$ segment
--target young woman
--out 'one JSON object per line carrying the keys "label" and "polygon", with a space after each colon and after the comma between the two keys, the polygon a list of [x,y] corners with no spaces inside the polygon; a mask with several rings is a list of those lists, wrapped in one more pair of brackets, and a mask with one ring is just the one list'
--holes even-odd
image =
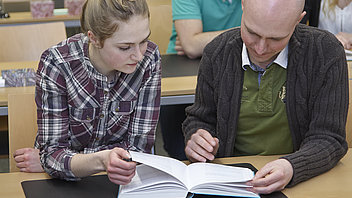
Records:
{"label": "young woman", "polygon": [[[132,150],[150,153],[154,144],[156,127],[159,115],[161,71],[159,51],[157,45],[147,40],[150,34],[149,23],[149,12],[145,0],[88,0],[84,6],[81,19],[81,25],[84,33],[75,35],[47,50],[42,54],[37,73],[36,92],[36,100],[38,111],[38,132],[35,145],[40,151],[40,162],[45,171],[53,177],[68,180],[75,180],[102,171],[107,171],[110,180],[117,184],[128,184],[135,173],[136,163],[123,160],[129,157],[128,150]],[[28,164],[35,168],[35,160],[26,163],[23,150],[16,153],[17,165],[25,171]],[[34,149],[31,158],[38,158]]]}
{"label": "young woman", "polygon": [[310,26],[314,26],[329,31],[335,35],[343,45],[345,49],[352,50],[352,10],[352,0],[306,0],[305,7],[306,15],[302,21],[302,23],[307,23],[308,20]]}

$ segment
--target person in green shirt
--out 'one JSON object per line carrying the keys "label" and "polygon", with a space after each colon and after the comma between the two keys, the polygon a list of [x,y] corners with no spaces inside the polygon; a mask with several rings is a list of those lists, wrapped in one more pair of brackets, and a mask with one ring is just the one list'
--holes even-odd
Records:
{"label": "person in green shirt", "polygon": [[176,53],[180,55],[186,55],[190,58],[195,58],[200,57],[205,46],[214,38],[218,35],[234,27],[240,26],[241,18],[242,14],[241,1],[239,0],[172,0],[172,12],[173,22],[172,33],[167,51],[168,54],[172,53]]}

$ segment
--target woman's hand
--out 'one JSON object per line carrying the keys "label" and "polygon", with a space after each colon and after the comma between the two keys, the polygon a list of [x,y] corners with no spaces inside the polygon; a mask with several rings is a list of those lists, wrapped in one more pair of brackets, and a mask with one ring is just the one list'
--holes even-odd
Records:
{"label": "woman's hand", "polygon": [[124,185],[129,184],[135,174],[136,167],[136,163],[134,162],[128,162],[123,159],[129,159],[131,158],[129,153],[125,150],[121,148],[115,148],[110,151],[106,161],[104,162],[106,169],[106,171],[111,182],[116,183],[114,184]]}
{"label": "woman's hand", "polygon": [[44,172],[40,162],[39,151],[38,149],[30,148],[23,148],[15,151],[14,156],[14,158],[16,162],[16,167],[18,167],[19,168],[21,172]]}

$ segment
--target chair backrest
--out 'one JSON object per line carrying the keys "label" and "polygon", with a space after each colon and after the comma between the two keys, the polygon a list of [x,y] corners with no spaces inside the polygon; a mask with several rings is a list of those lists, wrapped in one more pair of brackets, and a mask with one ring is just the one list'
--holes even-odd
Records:
{"label": "chair backrest", "polygon": [[65,26],[63,22],[55,22],[51,23],[44,23],[25,25],[4,26],[0,26],[0,62],[21,61],[38,61],[43,51],[50,47],[55,45],[60,42],[66,39],[66,31]]}
{"label": "chair backrest", "polygon": [[37,132],[37,114],[35,100],[35,93],[27,93],[25,94],[12,94],[8,96],[8,110],[9,142],[9,156],[10,172],[14,172],[19,171],[14,160],[13,155],[16,150],[21,148],[30,147],[34,146],[35,139]]}
{"label": "chair backrest", "polygon": [[150,12],[150,27],[151,31],[150,40],[156,43],[159,47],[160,52],[161,54],[165,54],[167,49],[172,30],[172,11],[171,0],[147,0],[148,5]]}

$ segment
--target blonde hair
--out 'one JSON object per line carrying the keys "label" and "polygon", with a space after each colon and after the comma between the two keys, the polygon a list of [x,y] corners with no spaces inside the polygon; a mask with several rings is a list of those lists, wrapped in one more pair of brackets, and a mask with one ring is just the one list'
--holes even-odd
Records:
{"label": "blonde hair", "polygon": [[80,18],[82,32],[83,31],[87,36],[87,32],[90,31],[96,36],[100,43],[103,48],[104,42],[107,38],[111,37],[118,28],[118,21],[126,22],[133,16],[137,15],[144,16],[149,18],[150,14],[149,11],[148,6],[145,0],[87,0],[83,6],[82,11],[81,20]]}
{"label": "blonde hair", "polygon": [[[339,0],[325,0],[324,5],[323,3],[323,7],[322,9],[324,13],[326,16],[331,17],[331,16],[335,17],[335,8],[338,4]],[[349,0],[350,2],[352,1],[350,0]],[[332,13],[332,15],[329,14]]]}

